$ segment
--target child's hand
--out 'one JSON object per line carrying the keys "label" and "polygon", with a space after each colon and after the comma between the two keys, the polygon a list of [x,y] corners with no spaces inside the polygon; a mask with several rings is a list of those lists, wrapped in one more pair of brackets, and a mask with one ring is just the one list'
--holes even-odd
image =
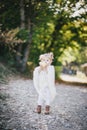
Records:
{"label": "child's hand", "polygon": [[39,62],[40,67],[42,68],[46,68],[47,66],[46,62]]}
{"label": "child's hand", "polygon": [[40,67],[39,72],[43,71],[47,71],[47,66],[48,66],[45,62],[41,62],[39,63]]}

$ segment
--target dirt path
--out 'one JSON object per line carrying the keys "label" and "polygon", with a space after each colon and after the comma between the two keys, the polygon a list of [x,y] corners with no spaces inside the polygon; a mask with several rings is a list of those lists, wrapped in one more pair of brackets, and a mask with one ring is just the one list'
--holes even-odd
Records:
{"label": "dirt path", "polygon": [[57,91],[57,95],[55,100],[53,104],[52,103],[51,111],[50,115],[44,115],[44,106],[42,112],[43,113],[39,114],[35,113],[34,111],[37,105],[37,94],[35,89],[34,89],[32,80],[26,80],[19,78],[15,78],[11,80],[10,79],[9,84],[0,86],[0,130],[87,130],[87,88],[84,88],[72,86],[60,84],[56,84]]}

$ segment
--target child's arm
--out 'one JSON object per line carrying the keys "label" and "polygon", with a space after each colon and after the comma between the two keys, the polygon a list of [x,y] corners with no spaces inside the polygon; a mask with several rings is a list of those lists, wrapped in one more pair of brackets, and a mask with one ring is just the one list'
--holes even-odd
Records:
{"label": "child's arm", "polygon": [[50,91],[52,98],[52,100],[55,98],[56,94],[55,81],[55,71],[54,66],[50,66],[48,69],[48,83]]}
{"label": "child's arm", "polygon": [[48,69],[48,78],[50,86],[55,86],[55,71],[54,66],[50,66]]}
{"label": "child's arm", "polygon": [[34,86],[37,92],[39,93],[39,82],[38,84],[39,80],[38,79],[39,75],[39,71],[37,66],[34,70],[33,75],[33,80]]}

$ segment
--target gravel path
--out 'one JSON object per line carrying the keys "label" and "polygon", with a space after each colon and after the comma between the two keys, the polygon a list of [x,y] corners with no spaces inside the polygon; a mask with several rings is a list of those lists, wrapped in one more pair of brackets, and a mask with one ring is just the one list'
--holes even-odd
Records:
{"label": "gravel path", "polygon": [[34,112],[37,106],[37,94],[35,88],[34,88],[32,80],[27,80],[20,78],[15,78],[11,80],[10,79],[9,84],[0,86],[0,130],[87,130],[87,88],[84,88],[73,86],[61,84],[56,84],[57,94],[57,95],[53,104],[52,103],[51,111],[50,115],[45,115],[44,112],[44,106],[41,114],[38,114]]}

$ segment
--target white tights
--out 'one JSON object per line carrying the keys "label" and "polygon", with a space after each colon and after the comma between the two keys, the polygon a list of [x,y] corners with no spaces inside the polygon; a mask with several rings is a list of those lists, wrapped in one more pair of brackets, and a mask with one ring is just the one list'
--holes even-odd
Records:
{"label": "white tights", "polygon": [[50,98],[50,93],[48,87],[46,87],[40,91],[38,99],[38,105],[41,105],[42,106],[44,102],[46,104],[44,105],[49,105],[50,107],[50,101],[51,103]]}

